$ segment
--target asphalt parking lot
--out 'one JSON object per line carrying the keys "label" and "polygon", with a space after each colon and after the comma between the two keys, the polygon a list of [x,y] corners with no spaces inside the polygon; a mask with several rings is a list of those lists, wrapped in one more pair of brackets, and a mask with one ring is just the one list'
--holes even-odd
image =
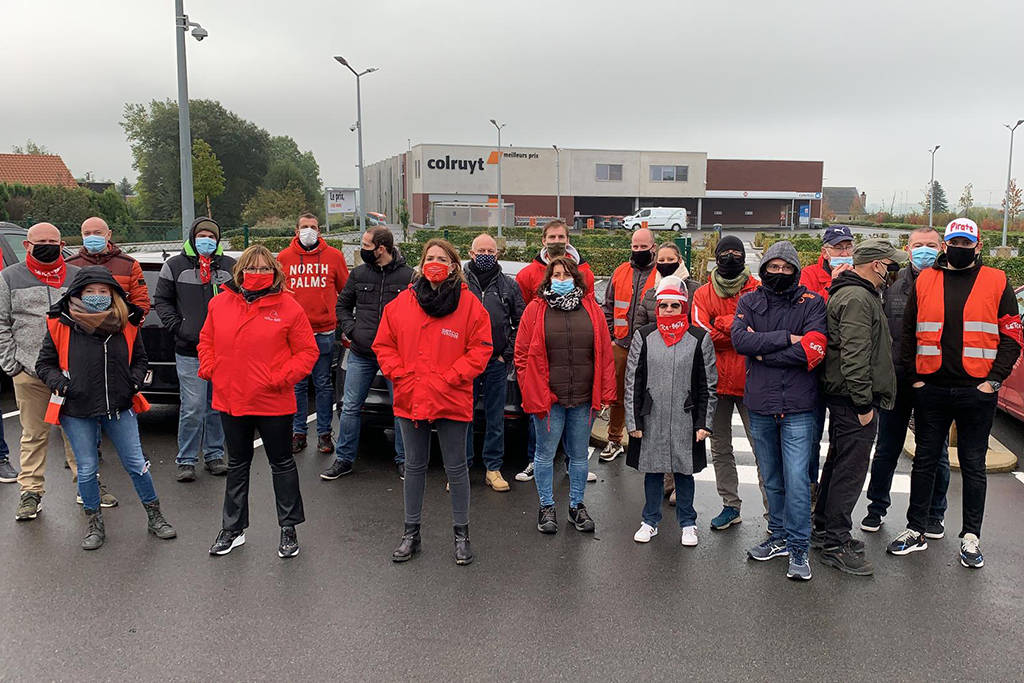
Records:
{"label": "asphalt parking lot", "polygon": [[[514,482],[512,492],[500,495],[485,487],[481,468],[473,472],[471,533],[477,558],[469,567],[456,567],[451,556],[451,525],[443,468],[435,461],[428,476],[423,553],[404,566],[389,560],[402,528],[402,491],[383,433],[367,431],[353,475],[323,483],[317,476],[330,460],[311,449],[298,456],[308,521],[298,528],[302,554],[287,562],[276,557],[277,530],[267,462],[255,459],[251,525],[245,546],[223,558],[206,553],[218,530],[224,481],[201,473],[193,485],[173,482],[177,412],[164,406],[142,417],[143,439],[165,512],[180,534],[174,541],[159,541],[145,533],[145,515],[109,446],[100,472],[122,504],[106,512],[107,544],[92,554],[78,548],[85,524],[57,444],[51,445],[44,510],[35,522],[14,523],[17,485],[0,485],[0,614],[4,623],[0,680],[256,681],[289,679],[490,681],[549,680],[635,681],[640,680],[1023,680],[1019,648],[1024,639],[1024,573],[1019,550],[1024,485],[1012,475],[991,476],[984,540],[986,568],[970,573],[957,562],[960,478],[951,484],[948,537],[905,559],[884,556],[884,544],[899,528],[908,496],[898,493],[886,528],[865,540],[877,574],[865,580],[844,575],[812,559],[813,581],[801,585],[786,580],[784,560],[761,564],[744,560],[744,551],[765,533],[756,486],[741,484],[745,523],[726,532],[711,532],[706,525],[721,506],[709,477],[697,483],[700,546],[683,549],[669,507],[659,536],[645,547],[632,542],[642,506],[642,478],[619,461],[592,465],[600,480],[588,486],[587,503],[597,522],[597,533],[588,537],[564,526],[553,538],[536,532],[536,488]],[[566,519],[567,480],[555,479],[559,518]],[[7,442],[16,446],[20,427],[16,417],[5,419]],[[754,465],[749,453],[739,452],[740,465]],[[506,470],[509,478],[523,461],[516,458]],[[522,454],[523,446],[513,438],[510,449]],[[14,410],[6,391],[3,412]]]}

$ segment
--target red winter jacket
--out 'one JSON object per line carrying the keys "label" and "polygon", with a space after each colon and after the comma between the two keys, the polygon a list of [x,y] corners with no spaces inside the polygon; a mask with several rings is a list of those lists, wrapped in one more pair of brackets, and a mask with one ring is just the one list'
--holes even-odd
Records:
{"label": "red winter jacket", "polygon": [[338,297],[348,279],[349,271],[344,257],[341,252],[321,239],[312,250],[305,250],[296,238],[276,257],[285,270],[285,286],[292,294],[307,314],[314,333],[334,332],[337,326],[336,307]]}
{"label": "red winter jacket", "polygon": [[232,282],[222,287],[222,294],[211,300],[198,343],[199,377],[213,382],[213,408],[233,416],[275,416],[292,415],[297,411],[293,385],[310,374],[319,356],[319,351],[305,312],[290,294],[283,292],[268,294],[248,305]]}
{"label": "red winter jacket", "polygon": [[[518,331],[514,358],[525,412],[543,418],[549,414],[551,406],[558,401],[550,386],[550,373],[545,332],[545,316],[550,307],[543,298],[535,298],[524,311]],[[613,404],[617,399],[617,389],[611,343],[604,314],[594,298],[590,296],[583,298],[583,305],[590,316],[594,328],[595,360],[592,410],[600,410],[602,404]]]}
{"label": "red winter jacket", "polygon": [[832,282],[832,276],[831,271],[826,269],[826,264],[823,256],[820,256],[817,263],[803,268],[801,271],[800,284],[804,286],[809,290],[820,295],[827,301],[828,297],[828,288]]}
{"label": "red winter jacket", "polygon": [[[515,279],[521,290],[524,301],[527,305],[534,299],[541,284],[549,261],[544,249],[525,267],[517,274]],[[567,245],[566,255],[575,260],[586,284],[588,297],[594,295],[595,278],[590,266],[574,247]]]}
{"label": "red winter jacket", "polygon": [[373,346],[382,374],[393,382],[394,412],[396,416],[412,420],[428,420],[447,419],[469,423],[473,418],[473,381],[487,366],[493,352],[490,317],[480,301],[469,292],[466,284],[462,282],[459,302],[455,311],[439,318],[428,315],[419,304],[413,287],[402,291],[395,300],[385,306]]}
{"label": "red winter jacket", "polygon": [[708,332],[714,344],[718,377],[717,394],[739,397],[743,396],[746,377],[746,359],[735,351],[731,339],[731,327],[739,299],[759,286],[759,281],[751,275],[736,296],[722,299],[716,292],[709,276],[708,282],[697,289],[693,296],[691,311],[691,321]]}

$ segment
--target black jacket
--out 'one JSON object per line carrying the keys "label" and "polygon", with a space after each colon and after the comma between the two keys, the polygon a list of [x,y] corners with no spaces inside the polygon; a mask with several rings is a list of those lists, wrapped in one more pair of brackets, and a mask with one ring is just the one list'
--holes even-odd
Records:
{"label": "black jacket", "polygon": [[154,307],[163,325],[175,338],[175,350],[179,355],[196,357],[200,331],[205,323],[208,305],[223,285],[231,280],[235,263],[234,259],[223,254],[222,245],[218,244],[217,251],[211,257],[211,281],[205,285],[200,278],[199,258],[195,246],[195,232],[194,228],[181,253],[167,260],[162,267],[154,295]]}
{"label": "black jacket", "polygon": [[107,269],[101,266],[90,266],[79,271],[66,293],[49,311],[49,318],[55,318],[71,329],[68,345],[68,378],[59,367],[59,353],[50,334],[45,336],[36,367],[39,378],[53,391],[66,396],[60,415],[83,418],[114,415],[132,407],[132,398],[141,389],[147,370],[147,358],[140,333],[136,335],[129,364],[128,344],[124,333],[107,334],[86,332],[68,313],[70,298],[78,295],[86,285],[96,283],[107,284],[128,304],[130,324],[138,325],[143,314],[140,308],[127,302],[127,296]]}
{"label": "black jacket", "polygon": [[479,278],[468,262],[464,270],[469,290],[482,302],[490,317],[492,334],[493,350],[492,359],[502,357],[507,364],[513,362],[516,335],[525,305],[520,288],[513,278],[503,274],[500,264],[495,266],[496,272],[484,289]]}
{"label": "black jacket", "polygon": [[[882,293],[882,300],[883,310],[887,320],[892,342],[891,353],[894,364],[898,382],[902,385],[906,382],[906,373],[903,367],[900,350],[904,315],[909,294],[917,276],[917,271],[909,264],[902,269],[897,280]],[[913,340],[907,343],[915,343]]]}
{"label": "black jacket", "polygon": [[351,350],[364,357],[375,358],[372,345],[377,333],[384,307],[408,287],[414,274],[396,246],[393,251],[393,260],[382,268],[375,265],[361,264],[352,270],[344,288],[338,298],[336,312],[341,331],[351,342]]}

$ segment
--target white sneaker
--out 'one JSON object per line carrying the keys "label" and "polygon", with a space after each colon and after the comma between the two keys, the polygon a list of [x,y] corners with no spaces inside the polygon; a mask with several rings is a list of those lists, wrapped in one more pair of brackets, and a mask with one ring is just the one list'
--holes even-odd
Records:
{"label": "white sneaker", "polygon": [[683,546],[690,547],[694,547],[698,545],[698,539],[696,531],[696,526],[687,526],[682,529],[681,542]]}
{"label": "white sneaker", "polygon": [[592,471],[589,471],[587,477],[587,481],[588,483],[592,483],[597,482],[598,478],[596,474]]}
{"label": "white sneaker", "polygon": [[609,441],[605,448],[601,452],[599,456],[600,462],[613,462],[619,455],[623,454],[624,450],[621,444]]}
{"label": "white sneaker", "polygon": [[634,541],[641,543],[648,543],[652,538],[658,534],[658,529],[644,522],[641,525],[639,529],[634,535]]}
{"label": "white sneaker", "polygon": [[523,471],[515,475],[515,480],[521,482],[528,482],[534,480],[534,463],[530,462]]}

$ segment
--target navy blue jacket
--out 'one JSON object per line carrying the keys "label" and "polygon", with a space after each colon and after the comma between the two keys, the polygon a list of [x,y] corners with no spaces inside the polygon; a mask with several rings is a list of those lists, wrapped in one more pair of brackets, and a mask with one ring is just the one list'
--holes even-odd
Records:
{"label": "navy blue jacket", "polygon": [[[744,403],[749,410],[759,414],[774,415],[815,410],[818,399],[818,366],[824,358],[826,342],[826,309],[824,299],[801,284],[781,294],[771,292],[763,286],[743,296],[739,301],[731,330],[732,342],[737,352],[747,357]],[[791,343],[790,335],[803,336],[797,344]]]}

